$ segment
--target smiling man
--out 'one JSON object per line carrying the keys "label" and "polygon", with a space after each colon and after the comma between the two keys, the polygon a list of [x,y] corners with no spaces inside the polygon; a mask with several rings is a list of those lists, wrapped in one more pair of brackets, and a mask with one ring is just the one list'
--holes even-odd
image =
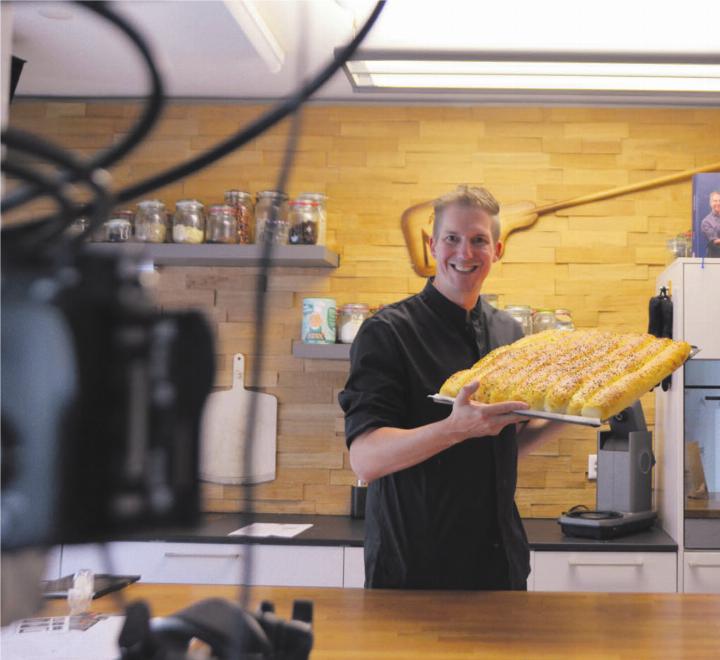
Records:
{"label": "smiling man", "polygon": [[451,374],[471,365],[494,348],[522,337],[520,326],[508,315],[480,300],[481,287],[501,253],[499,205],[490,192],[482,188],[463,186],[436,201],[431,251],[437,262],[436,274],[420,293],[384,308],[364,323],[351,347],[351,372],[338,400],[345,413],[345,432],[352,467],[358,477],[369,482],[366,510],[365,565],[367,588],[470,589],[526,589],[530,551],[514,500],[518,456],[554,435],[553,425],[537,420],[525,425],[520,436],[516,428],[523,418],[510,412],[528,408],[522,401],[484,405],[469,401],[478,384],[463,387],[452,408],[433,403],[429,398]]}

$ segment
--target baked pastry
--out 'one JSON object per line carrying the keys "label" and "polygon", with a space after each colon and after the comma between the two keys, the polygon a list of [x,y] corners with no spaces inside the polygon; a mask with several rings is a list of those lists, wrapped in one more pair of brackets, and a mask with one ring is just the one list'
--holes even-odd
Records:
{"label": "baked pastry", "polygon": [[451,375],[439,390],[441,395],[455,397],[464,385],[477,380],[479,384],[471,398],[479,402],[524,401],[533,409],[600,419],[606,419],[620,412],[682,365],[689,355],[691,348],[690,344],[644,334],[621,334],[598,330],[555,331],[548,330],[495,349],[471,367]]}

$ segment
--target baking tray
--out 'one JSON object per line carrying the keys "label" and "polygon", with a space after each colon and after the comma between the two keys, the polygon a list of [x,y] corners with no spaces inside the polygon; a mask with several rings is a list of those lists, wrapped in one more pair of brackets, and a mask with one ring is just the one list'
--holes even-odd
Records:
{"label": "baking tray", "polygon": [[[525,410],[512,411],[515,414],[527,417],[538,418],[553,420],[593,427],[601,427],[605,422],[595,418],[562,414],[529,409]],[[438,394],[434,394],[427,397],[438,403],[449,405],[453,405],[454,401],[454,397],[450,397]]]}
{"label": "baking tray", "polygon": [[[607,422],[594,418],[562,414],[529,409],[514,411],[514,414],[534,418],[540,418],[593,427],[599,427]],[[454,397],[450,397],[438,394],[432,394],[427,396],[435,402],[448,405],[453,405],[454,401]],[[689,360],[699,353],[701,349],[693,345],[687,359]]]}

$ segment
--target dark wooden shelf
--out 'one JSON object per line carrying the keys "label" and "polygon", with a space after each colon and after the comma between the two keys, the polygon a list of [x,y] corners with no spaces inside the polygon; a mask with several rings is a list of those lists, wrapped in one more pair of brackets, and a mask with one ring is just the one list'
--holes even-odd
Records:
{"label": "dark wooden shelf", "polygon": [[[185,266],[261,266],[262,245],[185,244],[119,243],[88,243],[87,248],[92,251],[109,253],[121,251],[134,255],[152,262],[156,265]],[[315,245],[279,245],[274,248],[272,256],[272,265],[279,266],[335,268],[339,265],[339,256],[325,246]]]}
{"label": "dark wooden shelf", "polygon": [[349,360],[350,348],[350,344],[307,344],[300,341],[293,341],[292,350],[293,356],[306,359]]}

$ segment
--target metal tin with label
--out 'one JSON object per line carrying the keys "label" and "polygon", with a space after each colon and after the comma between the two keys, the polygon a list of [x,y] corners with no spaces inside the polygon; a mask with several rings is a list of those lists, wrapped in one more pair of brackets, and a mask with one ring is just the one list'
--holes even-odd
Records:
{"label": "metal tin with label", "polygon": [[336,340],[336,300],[327,298],[303,298],[303,307],[302,330],[301,337],[303,342],[311,344],[334,344]]}

